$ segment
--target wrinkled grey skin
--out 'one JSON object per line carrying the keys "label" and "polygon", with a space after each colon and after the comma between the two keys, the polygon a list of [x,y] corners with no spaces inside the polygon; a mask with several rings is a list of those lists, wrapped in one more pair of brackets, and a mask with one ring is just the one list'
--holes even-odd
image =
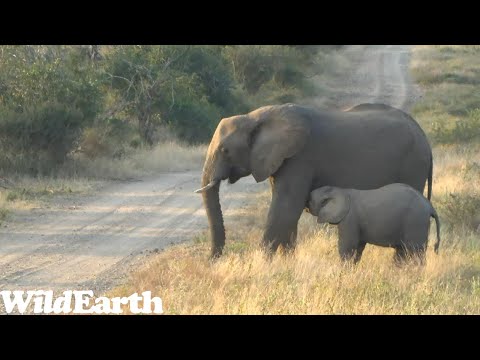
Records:
{"label": "wrinkled grey skin", "polygon": [[373,190],[364,190],[344,189],[328,186],[317,189],[311,192],[308,206],[308,211],[317,218],[317,223],[328,223],[338,225],[338,250],[342,260],[353,260],[357,264],[367,243],[379,246],[396,248],[394,262],[401,263],[406,259],[415,256],[423,263],[427,244],[431,216],[435,219],[437,228],[437,241],[434,248],[437,253],[440,239],[440,223],[436,212],[429,201],[419,192],[408,185],[395,183]]}
{"label": "wrinkled grey skin", "polygon": [[422,193],[428,177],[429,181],[428,193],[430,198],[431,190],[432,154],[430,146],[422,129],[408,114],[388,106],[379,104],[363,104],[346,111],[327,111],[291,104],[261,107],[247,114],[222,119],[218,125],[208,148],[202,176],[202,188],[196,191],[202,193],[210,228],[212,243],[212,258],[221,255],[225,242],[225,230],[219,198],[220,181],[228,179],[231,184],[251,174],[258,183],[270,178],[272,186],[272,198],[262,244],[272,254],[281,244],[287,249],[294,249],[298,221],[306,205],[311,190],[326,185],[362,189],[374,189],[390,183],[400,182],[408,184]]}

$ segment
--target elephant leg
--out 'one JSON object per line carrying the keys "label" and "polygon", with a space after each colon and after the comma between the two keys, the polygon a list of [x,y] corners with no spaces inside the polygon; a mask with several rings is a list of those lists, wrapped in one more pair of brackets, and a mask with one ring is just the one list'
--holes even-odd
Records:
{"label": "elephant leg", "polygon": [[394,261],[397,266],[400,266],[412,260],[420,265],[425,265],[425,254],[426,246],[420,246],[408,244],[403,244],[395,248]]}
{"label": "elephant leg", "polygon": [[424,246],[419,246],[421,247],[416,247],[413,252],[412,256],[417,264],[421,265],[421,266],[425,265],[426,257],[426,247]]}
{"label": "elephant leg", "polygon": [[361,257],[361,255],[365,246],[360,240],[360,234],[358,228],[355,223],[353,219],[345,219],[339,226],[339,232],[338,249],[340,257],[342,261],[347,261],[354,260],[355,264]]}
{"label": "elephant leg", "polygon": [[403,243],[399,252],[399,259],[402,263],[406,260],[411,260],[421,265],[425,263],[426,244],[428,237],[429,225],[430,225],[428,217],[425,221],[425,217],[420,208],[413,210],[406,219],[405,223],[404,238]]}
{"label": "elephant leg", "polygon": [[356,263],[360,260],[362,251],[362,249],[360,253],[358,247],[350,245],[346,245],[343,243],[339,243],[339,254],[342,261],[347,262],[353,260],[355,264]]}
{"label": "elephant leg", "polygon": [[265,230],[262,243],[265,250],[270,254],[274,254],[281,244],[290,252],[295,248],[297,232],[297,225],[300,217],[305,207],[306,202],[310,193],[311,178],[303,173],[300,177],[297,172],[290,172],[283,171],[275,177],[272,195],[272,200],[269,211]]}
{"label": "elephant leg", "polygon": [[414,151],[409,153],[409,154],[404,160],[401,168],[400,175],[396,182],[407,184],[423,194],[426,186],[428,182],[428,178],[430,166],[431,155],[423,154],[425,156],[419,156],[418,151]]}
{"label": "elephant leg", "polygon": [[356,252],[354,258],[354,263],[357,264],[360,260],[361,258],[366,245],[366,244],[367,243],[363,242],[359,244],[356,250]]}
{"label": "elephant leg", "polygon": [[286,243],[282,244],[283,248],[286,253],[291,253],[295,250],[296,244],[297,232],[298,226],[298,222],[294,229],[289,238],[288,238]]}
{"label": "elephant leg", "polygon": [[406,261],[408,257],[408,254],[406,248],[403,246],[399,246],[395,247],[394,259],[394,263],[398,266],[399,266],[403,265]]}

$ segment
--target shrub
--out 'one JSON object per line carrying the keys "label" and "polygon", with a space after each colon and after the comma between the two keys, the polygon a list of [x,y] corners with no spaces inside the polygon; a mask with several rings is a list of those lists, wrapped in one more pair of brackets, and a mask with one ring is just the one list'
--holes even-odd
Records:
{"label": "shrub", "polygon": [[41,166],[43,162],[47,162],[49,166],[59,165],[64,160],[66,155],[71,149],[84,119],[82,112],[75,108],[57,103],[44,103],[37,107],[29,107],[21,112],[17,112],[10,110],[4,110],[0,116],[0,133],[2,146],[4,150],[19,157],[26,157],[32,160],[31,166]]}
{"label": "shrub", "polygon": [[310,47],[308,51],[302,52],[294,47],[284,46],[272,46],[249,45],[245,46],[228,46],[225,50],[225,54],[232,64],[235,78],[238,82],[242,83],[249,95],[257,93],[262,85],[272,80],[276,83],[278,87],[296,87],[301,90],[310,89],[305,76],[312,54],[317,54]]}
{"label": "shrub", "polygon": [[457,228],[465,227],[471,230],[475,230],[480,224],[480,215],[479,211],[480,207],[480,195],[477,193],[468,194],[458,193],[450,193],[441,198],[436,201],[436,206],[440,214],[442,222],[448,224],[450,227]]}
{"label": "shrub", "polygon": [[1,207],[0,208],[0,226],[2,223],[7,217],[9,213],[8,209]]}
{"label": "shrub", "polygon": [[453,125],[447,122],[446,118],[436,117],[432,124],[432,136],[435,141],[439,143],[462,143],[471,141],[480,138],[480,109],[469,110],[467,116],[457,119],[453,124]]}
{"label": "shrub", "polygon": [[0,81],[1,85],[0,100],[4,107],[18,111],[24,111],[28,108],[36,107],[46,103],[55,103],[66,104],[81,111],[85,119],[93,120],[102,108],[101,77],[94,66],[83,53],[81,47],[69,46],[4,46],[0,54]]}
{"label": "shrub", "polygon": [[80,142],[79,151],[85,154],[89,159],[93,159],[99,156],[106,155],[108,151],[108,147],[105,140],[103,132],[100,132],[98,128],[88,128],[83,131],[82,138]]}
{"label": "shrub", "polygon": [[135,138],[136,131],[132,124],[127,121],[116,118],[110,118],[102,121],[98,121],[93,127],[84,128],[79,144],[78,152],[82,153],[90,159],[107,156],[114,158],[121,158],[128,152],[130,148],[136,148],[142,145],[141,139]]}

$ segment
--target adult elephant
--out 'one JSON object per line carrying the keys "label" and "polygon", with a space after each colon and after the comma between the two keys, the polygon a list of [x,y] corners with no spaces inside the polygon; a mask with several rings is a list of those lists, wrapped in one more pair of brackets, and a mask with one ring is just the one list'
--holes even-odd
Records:
{"label": "adult elephant", "polygon": [[297,231],[297,224],[312,190],[325,185],[347,188],[364,189],[373,189],[392,183],[405,183],[422,192],[428,177],[428,199],[431,195],[432,153],[426,136],[414,119],[402,111],[383,104],[362,104],[346,111],[327,111],[291,104],[262,107],[249,113],[222,119],[218,125],[209,146],[203,170],[202,187],[196,191],[202,193],[210,228],[212,244],[211,257],[221,256],[225,241],[225,230],[219,198],[220,181],[228,179],[232,184],[251,173],[258,183],[270,177],[272,188],[272,199],[263,238],[263,246],[270,252],[275,252],[280,244],[289,249],[294,249]]}

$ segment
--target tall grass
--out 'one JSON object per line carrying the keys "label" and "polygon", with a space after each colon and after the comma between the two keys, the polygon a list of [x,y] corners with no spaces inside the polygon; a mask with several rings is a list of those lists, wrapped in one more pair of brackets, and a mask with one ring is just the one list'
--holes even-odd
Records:
{"label": "tall grass", "polygon": [[[225,256],[215,263],[208,263],[209,245],[206,241],[206,233],[199,236],[193,245],[176,246],[153,258],[149,265],[135,273],[128,284],[114,290],[111,295],[126,296],[134,292],[149,290],[162,298],[165,313],[170,314],[459,314],[480,314],[480,255],[477,238],[472,231],[457,232],[453,229],[444,231],[439,255],[434,254],[430,247],[427,253],[427,265],[423,268],[412,265],[400,269],[393,265],[393,250],[368,245],[358,266],[340,263],[336,243],[337,235],[336,228],[332,226],[322,227],[316,224],[313,217],[307,213],[303,215],[300,223],[298,245],[294,255],[276,255],[270,262],[258,248],[264,216],[258,218],[257,214],[266,214],[269,194],[265,192],[259,198],[258,202],[244,211],[241,222],[230,228]],[[434,244],[435,234],[432,230],[429,243]]]}
{"label": "tall grass", "polygon": [[193,170],[201,170],[203,164],[206,151],[206,145],[189,145],[181,143],[177,141],[172,140],[158,144],[152,149],[139,149],[135,151],[130,155],[120,159],[100,158],[89,159],[85,157],[79,157],[69,164],[68,171],[88,177],[107,179],[118,179],[135,178],[160,172],[182,171]]}

